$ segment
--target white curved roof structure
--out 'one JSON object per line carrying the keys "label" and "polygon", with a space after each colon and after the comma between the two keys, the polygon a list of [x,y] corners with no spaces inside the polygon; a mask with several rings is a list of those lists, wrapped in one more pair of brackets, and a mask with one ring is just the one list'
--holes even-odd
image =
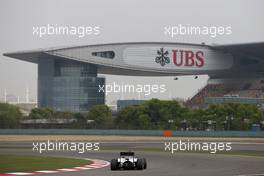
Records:
{"label": "white curved roof structure", "polygon": [[[241,44],[229,45],[210,46],[202,44],[167,43],[151,42],[143,42],[139,43],[122,43],[95,45],[80,46],[57,48],[43,49],[28,51],[6,53],[3,55],[10,57],[34,63],[38,63],[38,59],[42,57],[51,55],[59,58],[68,59],[94,64],[98,66],[98,73],[122,75],[142,75],[149,76],[182,75],[207,74],[213,77],[224,77],[249,75],[256,76],[263,76],[264,70],[264,43]],[[245,70],[248,73],[245,75]]]}

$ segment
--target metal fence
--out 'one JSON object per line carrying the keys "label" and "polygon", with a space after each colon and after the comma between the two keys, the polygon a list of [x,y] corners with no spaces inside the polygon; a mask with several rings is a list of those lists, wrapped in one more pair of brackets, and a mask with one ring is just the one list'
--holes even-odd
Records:
{"label": "metal fence", "polygon": [[[0,129],[0,135],[9,135],[13,134],[18,135],[111,135],[132,136],[162,136],[164,131],[160,130],[127,130],[107,129],[103,129],[105,130],[99,129]],[[172,136],[185,137],[264,137],[264,131],[172,131]]]}

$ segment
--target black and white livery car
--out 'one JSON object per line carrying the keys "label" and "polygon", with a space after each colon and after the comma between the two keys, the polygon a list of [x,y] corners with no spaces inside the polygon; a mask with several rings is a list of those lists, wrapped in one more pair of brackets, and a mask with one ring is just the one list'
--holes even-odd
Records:
{"label": "black and white livery car", "polygon": [[135,156],[134,152],[120,152],[120,156],[117,158],[111,160],[111,165],[110,163],[111,170],[118,170],[120,169],[131,170],[133,169],[142,170],[147,168],[147,162],[145,158],[139,158]]}

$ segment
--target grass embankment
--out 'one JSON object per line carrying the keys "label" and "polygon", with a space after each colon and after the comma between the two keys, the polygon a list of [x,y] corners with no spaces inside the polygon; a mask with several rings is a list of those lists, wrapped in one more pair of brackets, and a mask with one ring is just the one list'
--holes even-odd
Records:
{"label": "grass embankment", "polygon": [[76,167],[84,165],[92,164],[92,161],[80,159],[65,158],[53,157],[48,157],[30,156],[26,156],[6,155],[0,155],[0,173],[15,172],[29,172],[43,170],[51,170],[65,168],[69,168]]}

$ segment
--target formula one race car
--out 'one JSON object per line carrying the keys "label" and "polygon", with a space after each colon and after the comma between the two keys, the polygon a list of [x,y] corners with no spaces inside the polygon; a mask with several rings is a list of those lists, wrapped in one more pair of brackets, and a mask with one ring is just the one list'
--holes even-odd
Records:
{"label": "formula one race car", "polygon": [[110,164],[111,170],[118,170],[120,169],[131,170],[133,169],[142,170],[147,168],[147,162],[145,158],[137,158],[134,153],[135,152],[120,152],[120,156],[118,158],[114,159],[111,160],[111,166]]}

